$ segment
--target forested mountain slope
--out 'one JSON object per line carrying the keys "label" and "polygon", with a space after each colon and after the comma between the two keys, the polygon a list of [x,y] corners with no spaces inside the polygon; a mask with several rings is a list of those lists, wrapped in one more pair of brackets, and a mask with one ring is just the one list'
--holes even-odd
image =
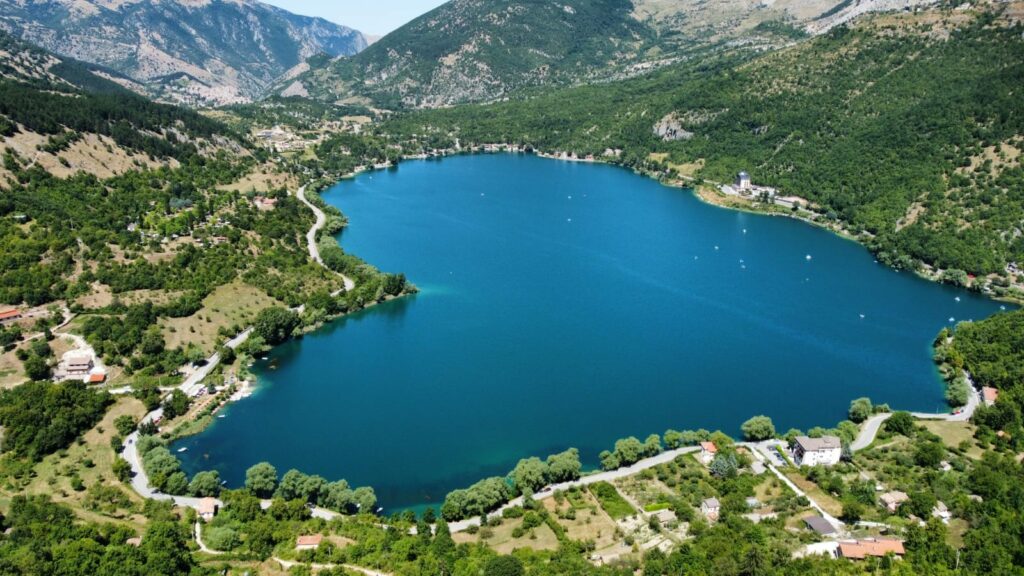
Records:
{"label": "forested mountain slope", "polygon": [[586,0],[511,2],[492,0],[454,0],[398,29],[355,57],[318,62],[307,72],[282,82],[277,89],[286,95],[307,95],[326,101],[369,103],[385,108],[433,107],[514,97],[529,88],[571,85],[635,77],[677,62],[704,58],[721,51],[757,52],[779,48],[808,35],[809,31],[821,32],[855,14],[927,4],[930,0],[863,0],[856,2],[836,0],[782,0],[767,2],[751,0]]}
{"label": "forested mountain slope", "polygon": [[6,159],[0,169],[0,187],[11,187],[10,177],[15,165],[37,165],[56,175],[67,176],[80,171],[107,177],[144,166],[176,165],[198,155],[213,155],[219,150],[242,153],[243,148],[226,127],[189,110],[152,102],[107,79],[117,74],[98,66],[57,56],[0,32],[0,151]]}
{"label": "forested mountain slope", "polygon": [[182,2],[174,0],[0,0],[0,27],[56,53],[103,65],[144,82],[149,93],[171,101],[194,104],[239,102],[258,96],[273,80],[310,57],[323,52],[333,56],[355,54],[366,46],[366,39],[360,32],[317,18],[301,16],[252,0],[205,0]]}
{"label": "forested mountain slope", "polygon": [[[600,155],[607,149],[624,149],[619,162],[673,174],[676,169],[719,182],[730,182],[741,169],[752,173],[755,183],[778,187],[783,194],[799,195],[820,206],[822,214],[845,223],[888,261],[910,267],[915,259],[942,268],[958,268],[975,274],[1002,273],[1009,262],[1024,261],[1024,171],[1019,160],[1024,139],[1024,32],[1021,2],[873,16],[787,49],[757,57],[742,53],[672,67],[647,77],[599,86],[573,88],[522,101],[417,113],[396,119],[386,130],[399,134],[472,142],[519,142],[545,149]],[[662,137],[653,130],[669,118],[680,128],[674,139]]]}

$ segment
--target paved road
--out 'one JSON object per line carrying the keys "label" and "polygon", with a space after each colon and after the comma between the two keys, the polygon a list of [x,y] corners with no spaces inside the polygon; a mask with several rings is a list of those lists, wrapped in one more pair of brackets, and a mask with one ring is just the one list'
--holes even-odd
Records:
{"label": "paved road", "polygon": [[[392,576],[391,574],[349,564],[342,564],[342,568],[360,573],[366,576]],[[281,565],[282,569],[288,571],[294,566],[304,564],[299,562],[286,560],[276,557],[272,558]],[[318,570],[331,569],[339,565],[333,564],[321,564],[313,563],[308,565],[312,570]]]}
{"label": "paved road", "polygon": [[[326,267],[319,252],[316,239],[317,232],[326,224],[326,216],[322,210],[307,200],[305,193],[306,186],[301,186],[298,190],[296,195],[299,200],[314,212],[315,218],[315,222],[306,235],[309,254],[312,259],[319,264]],[[338,274],[342,277],[345,291],[351,291],[355,286],[355,282],[350,278],[343,274]]]}
{"label": "paved road", "polygon": [[[678,456],[698,451],[700,447],[692,446],[663,452],[655,456],[641,460],[631,466],[584,476],[577,480],[553,485],[533,494],[534,500],[541,500],[550,496],[556,491],[564,491],[574,487],[584,486],[600,482],[617,480],[656,466],[673,461]],[[472,526],[479,526],[479,517],[449,523],[450,532],[461,532]],[[500,514],[505,508],[519,506],[523,503],[521,495],[489,514]]]}
{"label": "paved road", "polygon": [[[967,403],[959,413],[934,413],[912,412],[913,418],[922,419],[955,422],[968,422],[981,402],[980,393],[969,376],[965,373],[968,379],[969,394]],[[892,416],[892,413],[880,413],[872,416],[864,422],[858,436],[850,445],[851,451],[857,451],[867,448],[875,439],[883,423]]]}

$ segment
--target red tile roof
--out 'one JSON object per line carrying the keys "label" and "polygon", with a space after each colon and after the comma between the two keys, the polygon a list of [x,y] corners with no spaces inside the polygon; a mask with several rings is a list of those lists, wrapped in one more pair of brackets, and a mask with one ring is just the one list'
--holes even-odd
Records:
{"label": "red tile roof", "polygon": [[839,552],[841,557],[852,559],[863,559],[869,556],[878,557],[882,557],[889,553],[902,556],[905,552],[903,542],[899,540],[885,539],[867,539],[865,540],[839,543]]}
{"label": "red tile roof", "polygon": [[982,394],[985,404],[992,404],[996,402],[998,395],[998,390],[995,388],[986,386],[982,388]]}
{"label": "red tile roof", "polygon": [[296,546],[319,546],[322,541],[323,536],[319,534],[314,535],[298,536]]}
{"label": "red tile roof", "polygon": [[96,384],[105,382],[106,375],[103,373],[92,373],[89,378],[89,384]]}
{"label": "red tile roof", "polygon": [[712,453],[717,453],[717,448],[715,444],[709,441],[705,441],[700,443],[702,450]]}
{"label": "red tile roof", "polygon": [[21,316],[21,312],[17,309],[5,310],[7,311],[0,312],[0,320],[7,320],[17,318]]}

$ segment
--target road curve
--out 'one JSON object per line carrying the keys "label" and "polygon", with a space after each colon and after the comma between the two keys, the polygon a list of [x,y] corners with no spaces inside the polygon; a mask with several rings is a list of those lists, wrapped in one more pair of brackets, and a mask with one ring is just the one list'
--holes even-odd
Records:
{"label": "road curve", "polygon": [[[305,194],[306,186],[304,185],[297,190],[296,197],[304,204],[314,212],[315,218],[315,222],[306,235],[307,242],[310,258],[322,266],[326,267],[320,254],[317,245],[316,234],[326,225],[326,215],[320,208],[308,201]],[[343,280],[345,291],[350,291],[355,288],[355,282],[347,276],[339,273]]]}

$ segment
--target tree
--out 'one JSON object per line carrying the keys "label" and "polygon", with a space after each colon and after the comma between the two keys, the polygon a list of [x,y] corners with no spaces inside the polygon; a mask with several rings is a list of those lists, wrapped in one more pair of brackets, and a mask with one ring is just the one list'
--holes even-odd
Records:
{"label": "tree", "polygon": [[269,307],[260,311],[254,323],[253,330],[254,334],[259,337],[267,344],[272,346],[281,343],[289,338],[300,323],[300,318],[295,312],[279,307]]}
{"label": "tree", "polygon": [[486,564],[483,572],[484,576],[523,576],[525,573],[523,565],[515,556],[507,555],[497,556],[490,559]]}
{"label": "tree", "polygon": [[133,432],[137,425],[135,418],[127,414],[119,416],[114,420],[114,425],[118,433],[122,436],[127,436]]}
{"label": "tree", "polygon": [[931,468],[937,467],[945,456],[945,448],[940,442],[926,441],[916,443],[914,454],[914,460],[916,464],[922,467]]}
{"label": "tree", "polygon": [[172,419],[178,416],[183,415],[188,411],[191,401],[187,395],[181,389],[175,389],[167,400],[162,405],[164,412],[164,416],[168,419]]}
{"label": "tree", "polygon": [[599,455],[599,459],[603,470],[614,470],[620,467],[621,463],[617,454],[604,449]]}
{"label": "tree", "polygon": [[32,354],[23,363],[26,375],[30,380],[37,381],[41,381],[48,380],[51,375],[51,369],[46,359],[40,356]]}
{"label": "tree", "polygon": [[277,473],[275,468],[270,464],[266,462],[261,462],[249,468],[246,473],[245,487],[256,496],[262,498],[268,498],[272,496],[277,486]]}
{"label": "tree", "polygon": [[662,452],[661,438],[656,434],[652,434],[648,436],[643,445],[643,457],[649,457],[654,456]]}
{"label": "tree", "polygon": [[905,411],[896,411],[885,421],[885,427],[888,432],[909,437],[913,437],[915,432],[915,424],[914,419],[910,413]]}
{"label": "tree", "polygon": [[742,424],[741,429],[746,439],[752,441],[759,441],[768,439],[775,436],[775,429],[773,423],[769,417],[763,415],[759,415],[751,418]]}
{"label": "tree", "polygon": [[644,453],[644,446],[637,437],[630,436],[630,437],[616,441],[614,449],[614,452],[618,459],[620,466],[628,466],[640,460]]}
{"label": "tree", "polygon": [[862,518],[864,507],[857,499],[851,497],[843,499],[842,506],[841,518],[844,522],[851,523],[856,523]]}
{"label": "tree", "polygon": [[719,453],[714,458],[709,466],[709,470],[713,476],[721,479],[728,478],[732,478],[737,475],[739,464],[735,455],[731,453]]}
{"label": "tree", "polygon": [[579,451],[575,448],[571,448],[563,452],[549,456],[546,462],[548,469],[549,481],[553,483],[559,483],[579,479],[581,471],[581,464],[579,456]]}
{"label": "tree", "polygon": [[871,399],[864,397],[852,401],[848,412],[850,420],[856,423],[860,423],[866,420],[873,412],[873,407]]}
{"label": "tree", "polygon": [[194,496],[199,497],[214,497],[218,496],[221,490],[221,480],[218,471],[203,471],[197,473],[193,478],[189,484],[189,493]]}
{"label": "tree", "polygon": [[511,474],[512,485],[517,493],[521,493],[526,489],[535,492],[543,487],[547,484],[548,480],[549,469],[547,465],[538,458],[532,457],[527,459],[523,459],[518,462]]}

